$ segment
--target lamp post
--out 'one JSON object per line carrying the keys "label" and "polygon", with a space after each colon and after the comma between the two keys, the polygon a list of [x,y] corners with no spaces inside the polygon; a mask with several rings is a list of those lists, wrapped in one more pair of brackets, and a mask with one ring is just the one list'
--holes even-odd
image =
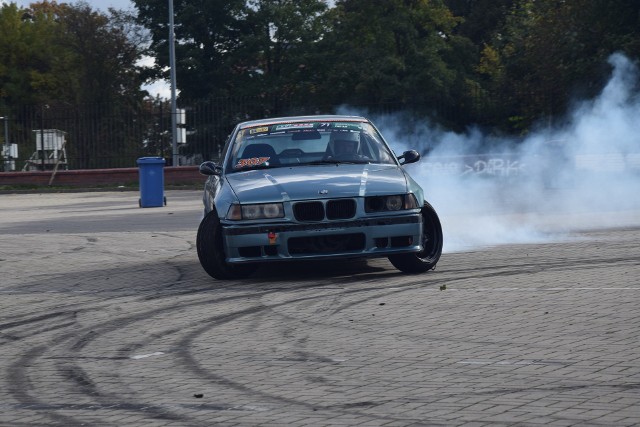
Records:
{"label": "lamp post", "polygon": [[3,117],[0,117],[0,119],[4,120],[4,139],[5,145],[4,158],[5,164],[4,169],[5,173],[11,169],[11,163],[10,148],[11,148],[9,140],[9,133],[8,131],[9,119],[8,115]]}
{"label": "lamp post", "polygon": [[41,167],[44,172],[45,169],[45,160],[46,154],[45,150],[44,129],[44,115],[45,105],[41,105],[40,123],[40,127],[41,159]]}
{"label": "lamp post", "polygon": [[172,166],[179,166],[177,138],[177,120],[176,97],[176,81],[175,58],[175,45],[174,22],[174,15],[173,0],[169,0],[169,42],[170,58],[171,102],[171,118],[172,140]]}

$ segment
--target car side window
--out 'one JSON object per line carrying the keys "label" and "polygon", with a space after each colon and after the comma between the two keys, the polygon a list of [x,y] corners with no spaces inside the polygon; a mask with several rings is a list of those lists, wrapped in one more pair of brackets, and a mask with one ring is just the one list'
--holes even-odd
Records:
{"label": "car side window", "polygon": [[395,164],[392,155],[388,151],[381,141],[377,139],[369,133],[363,131],[363,138],[364,146],[369,152],[370,157],[377,162],[385,164]]}

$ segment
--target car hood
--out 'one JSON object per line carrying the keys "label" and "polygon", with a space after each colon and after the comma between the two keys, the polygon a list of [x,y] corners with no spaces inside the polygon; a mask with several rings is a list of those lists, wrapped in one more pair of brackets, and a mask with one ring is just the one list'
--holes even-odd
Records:
{"label": "car hood", "polygon": [[366,196],[382,194],[401,194],[407,192],[407,182],[403,171],[400,167],[393,165],[349,164],[289,167],[253,170],[226,175],[227,180],[241,203],[257,203],[279,201]]}

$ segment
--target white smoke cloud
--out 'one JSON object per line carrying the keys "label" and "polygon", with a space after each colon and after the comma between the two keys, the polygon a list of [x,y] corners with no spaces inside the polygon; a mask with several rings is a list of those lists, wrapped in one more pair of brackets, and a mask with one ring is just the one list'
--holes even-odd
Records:
{"label": "white smoke cloud", "polygon": [[638,81],[638,65],[621,54],[614,54],[608,59],[613,68],[610,79],[600,94],[593,100],[578,102],[563,126],[556,128],[541,127],[523,140],[493,139],[473,127],[463,134],[446,131],[426,121],[416,123],[401,114],[370,117],[398,154],[409,148],[424,152],[426,147],[434,147],[417,163],[405,167],[425,190],[427,199],[439,213],[443,227],[446,251],[456,251],[509,243],[536,243],[567,238],[570,232],[583,229],[640,225],[640,101]]}

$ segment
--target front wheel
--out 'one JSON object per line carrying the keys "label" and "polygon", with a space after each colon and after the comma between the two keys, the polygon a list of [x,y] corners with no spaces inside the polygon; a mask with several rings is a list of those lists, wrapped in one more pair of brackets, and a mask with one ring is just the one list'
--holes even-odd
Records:
{"label": "front wheel", "polygon": [[253,264],[248,264],[236,265],[227,263],[223,243],[222,228],[216,212],[213,210],[205,215],[199,226],[196,242],[197,251],[199,260],[204,270],[212,277],[219,280],[244,278],[255,272],[257,265]]}
{"label": "front wheel", "polygon": [[434,269],[442,253],[443,239],[442,227],[438,216],[435,210],[426,200],[422,209],[422,215],[423,223],[421,241],[423,248],[422,252],[401,254],[389,256],[390,262],[399,270],[406,273],[421,273]]}

